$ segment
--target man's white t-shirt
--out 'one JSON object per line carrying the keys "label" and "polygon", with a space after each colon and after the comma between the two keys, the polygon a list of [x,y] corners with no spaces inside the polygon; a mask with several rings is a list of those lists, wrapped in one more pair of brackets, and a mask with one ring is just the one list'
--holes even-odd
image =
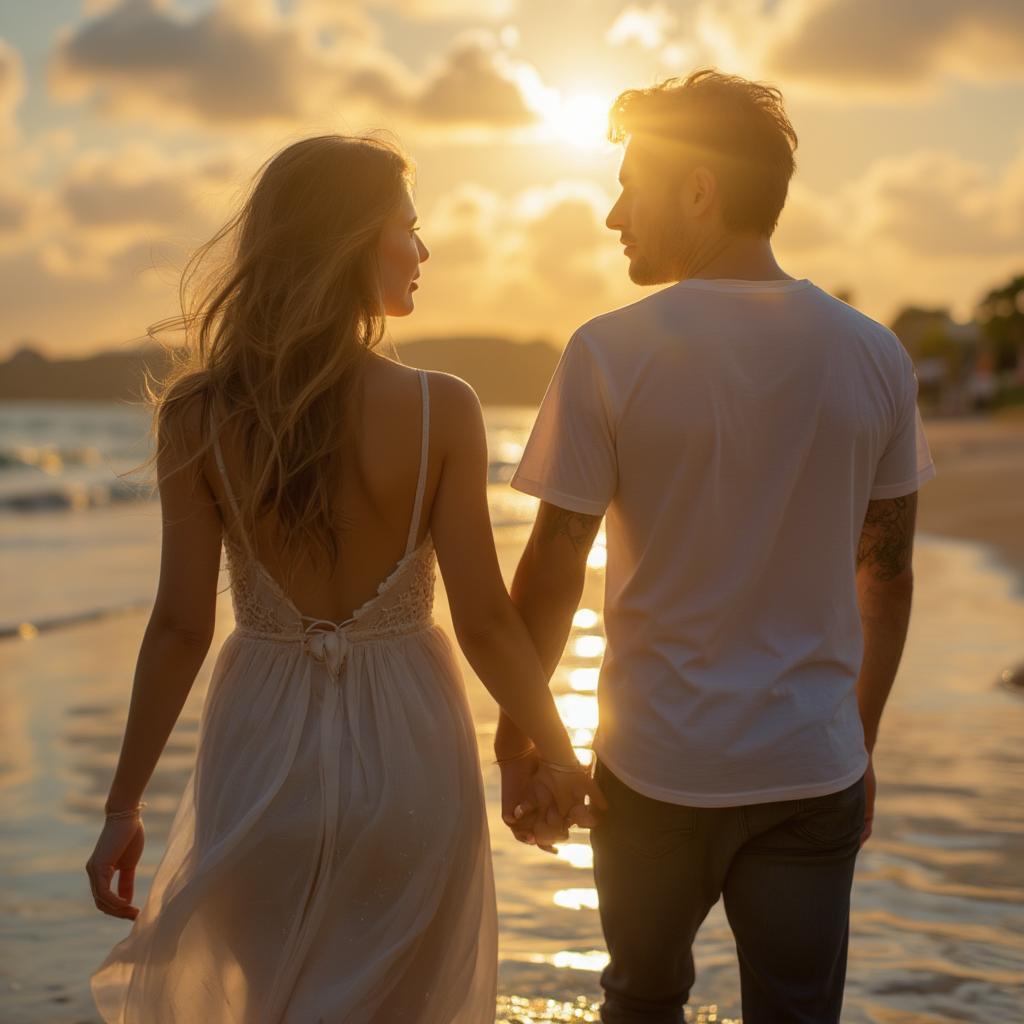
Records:
{"label": "man's white t-shirt", "polygon": [[572,337],[550,383],[512,486],[565,509],[607,517],[606,651],[599,678],[596,754],[623,782],[654,799],[695,806],[728,806],[825,795],[854,783],[866,770],[867,758],[854,688],[864,649],[854,581],[857,546],[869,500],[910,494],[935,473],[917,407],[917,380],[911,360],[892,332],[805,280],[746,281],[690,279],[584,324]]}

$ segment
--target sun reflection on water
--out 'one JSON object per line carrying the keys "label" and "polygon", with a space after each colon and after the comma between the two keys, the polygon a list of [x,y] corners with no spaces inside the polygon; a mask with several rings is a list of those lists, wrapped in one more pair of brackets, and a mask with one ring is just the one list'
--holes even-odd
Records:
{"label": "sun reflection on water", "polygon": [[558,968],[596,972],[603,970],[609,961],[609,956],[605,951],[593,950],[583,952],[571,950],[562,950],[548,955],[538,954],[531,955],[529,962],[547,964]]}
{"label": "sun reflection on water", "polygon": [[572,742],[574,747],[587,747],[593,742],[594,736],[594,732],[589,729],[575,729],[572,735]]}
{"label": "sun reflection on water", "polygon": [[559,890],[554,893],[552,901],[555,905],[563,908],[575,910],[588,909],[596,910],[598,906],[598,896],[596,888],[572,888]]}
{"label": "sun reflection on water", "polygon": [[577,693],[556,695],[554,699],[559,712],[562,719],[568,729],[585,729],[596,730],[598,723],[598,707],[596,697]]}
{"label": "sun reflection on water", "polygon": [[[498,1024],[578,1024],[582,1022],[596,1022],[600,1020],[599,1004],[581,996],[571,1002],[542,998],[528,999],[514,994],[498,998]],[[549,957],[531,957],[531,961],[582,970],[601,971],[607,960],[606,955],[598,951],[581,952],[561,951]],[[683,1010],[686,1024],[742,1024],[738,1019],[718,1017],[718,1005],[712,1004]]]}
{"label": "sun reflection on water", "polygon": [[600,620],[598,613],[594,609],[580,607],[575,613],[573,619],[573,626],[580,629],[590,629],[596,626]]}
{"label": "sun reflection on water", "polygon": [[572,670],[568,674],[568,679],[570,687],[575,691],[587,693],[593,693],[597,690],[599,678],[599,670],[595,668],[577,668]]}
{"label": "sun reflection on water", "polygon": [[573,867],[581,869],[591,869],[593,862],[593,854],[591,846],[587,843],[565,843],[557,846],[558,858],[567,862]]}
{"label": "sun reflection on water", "polygon": [[597,658],[603,655],[605,647],[605,641],[603,637],[595,635],[585,635],[576,638],[573,642],[572,648],[575,655],[582,658]]}

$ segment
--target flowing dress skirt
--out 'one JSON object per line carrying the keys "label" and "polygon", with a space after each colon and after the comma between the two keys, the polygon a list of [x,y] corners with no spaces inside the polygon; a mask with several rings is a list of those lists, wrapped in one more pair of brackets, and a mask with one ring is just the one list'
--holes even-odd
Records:
{"label": "flowing dress skirt", "polygon": [[432,625],[413,632],[352,643],[338,679],[295,645],[233,632],[219,655],[202,716],[195,768],[176,815],[145,905],[127,938],[117,945],[92,978],[94,998],[104,1021],[131,1024],[265,1024],[359,1024],[363,1022],[434,1024],[494,1024],[498,933],[494,887],[477,742],[459,667],[444,630]]}

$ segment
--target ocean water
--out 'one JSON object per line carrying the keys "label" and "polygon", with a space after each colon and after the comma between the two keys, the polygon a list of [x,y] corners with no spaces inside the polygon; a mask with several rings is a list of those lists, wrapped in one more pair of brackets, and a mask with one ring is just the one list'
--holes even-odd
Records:
{"label": "ocean water", "polygon": [[[118,476],[147,455],[145,410],[111,405],[28,403],[0,406],[0,811],[0,1019],[7,1024],[83,1024],[97,1020],[88,995],[87,976],[127,926],[97,913],[91,902],[84,873],[119,746],[138,646],[157,580],[159,509],[144,486]],[[999,684],[1003,670],[1024,660],[1024,600],[1019,580],[1002,569],[983,546],[922,535],[917,545],[915,606],[904,661],[888,708],[876,757],[879,785],[876,832],[859,859],[854,891],[845,1021],[853,1023],[1024,1022],[1024,697]],[[600,970],[605,962],[586,832],[576,832],[555,858],[514,842],[499,819],[497,771],[489,762],[497,709],[464,664],[484,764],[501,920],[499,1021],[596,1021]],[[586,751],[597,722],[595,685],[604,645],[602,630],[603,546],[597,543],[572,635],[551,687],[579,748]],[[217,639],[147,793],[147,846],[140,875],[141,896],[162,849],[173,810],[190,771],[201,708],[213,655],[232,624],[227,593],[218,604]],[[502,567],[509,579],[536,505],[506,486],[532,419],[528,408],[487,411],[491,464],[490,503]],[[720,906],[706,920],[696,947],[698,977],[688,1015],[693,1022],[740,1020],[739,983],[732,940]],[[437,618],[449,622],[440,590]]]}

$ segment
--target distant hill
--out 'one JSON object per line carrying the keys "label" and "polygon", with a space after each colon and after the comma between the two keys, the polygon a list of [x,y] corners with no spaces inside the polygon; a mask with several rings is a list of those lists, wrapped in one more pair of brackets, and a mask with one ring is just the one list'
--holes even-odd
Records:
{"label": "distant hill", "polygon": [[84,358],[52,360],[31,347],[22,348],[0,365],[0,399],[65,399],[138,400],[142,394],[143,369],[148,369],[160,376],[167,367],[168,355],[158,346],[149,345],[137,348],[103,352]]}
{"label": "distant hill", "polygon": [[[501,337],[463,337],[416,340],[397,346],[401,360],[410,365],[449,372],[465,379],[474,387],[485,405],[538,405],[559,357],[559,351],[546,341],[518,342]],[[141,396],[144,369],[161,378],[168,365],[168,354],[156,345],[106,352],[74,359],[50,359],[32,347],[24,347],[0,365],[0,400],[41,399],[137,400]]]}
{"label": "distant hill", "polygon": [[474,387],[484,405],[539,405],[560,356],[559,350],[546,341],[518,342],[498,337],[467,337],[411,341],[397,347],[403,363],[431,370],[441,370],[465,379]]}

